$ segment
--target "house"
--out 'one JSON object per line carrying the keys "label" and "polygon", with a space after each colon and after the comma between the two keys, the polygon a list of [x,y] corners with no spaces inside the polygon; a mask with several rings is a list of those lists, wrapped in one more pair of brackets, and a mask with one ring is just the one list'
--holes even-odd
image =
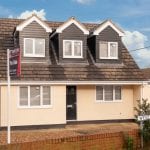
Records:
{"label": "house", "polygon": [[146,78],[150,81],[150,68],[144,68],[142,69],[141,69]]}
{"label": "house", "polygon": [[73,17],[64,22],[43,21],[35,15],[25,20],[17,19],[0,19],[0,94],[0,126],[2,127],[7,126],[7,83],[6,60],[6,50],[9,49],[20,48],[21,52],[21,77],[11,79],[11,106],[10,110],[11,126],[24,126],[47,125],[63,125],[69,122],[101,122],[132,121],[134,118],[134,106],[136,106],[136,101],[142,98],[142,86],[146,79],[122,42],[122,36],[124,36],[124,32],[110,20],[107,20],[99,24],[82,23]]}
{"label": "house", "polygon": [[149,104],[150,102],[150,68],[144,68],[142,69],[141,69],[144,75],[148,80],[147,84],[148,83],[149,84],[144,85],[143,88],[143,97],[144,99],[148,99]]}

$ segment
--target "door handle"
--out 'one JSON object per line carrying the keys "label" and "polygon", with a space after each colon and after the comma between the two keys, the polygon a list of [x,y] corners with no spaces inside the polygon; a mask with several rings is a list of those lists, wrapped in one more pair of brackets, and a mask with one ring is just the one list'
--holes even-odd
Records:
{"label": "door handle", "polygon": [[72,108],[74,106],[72,105],[67,105],[67,108]]}

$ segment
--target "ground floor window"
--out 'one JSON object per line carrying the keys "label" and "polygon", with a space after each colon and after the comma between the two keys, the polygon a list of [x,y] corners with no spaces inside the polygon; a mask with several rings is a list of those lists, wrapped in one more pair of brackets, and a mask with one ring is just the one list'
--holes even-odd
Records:
{"label": "ground floor window", "polygon": [[51,99],[50,86],[40,86],[36,85],[34,86],[20,86],[19,89],[19,106],[31,107],[42,106],[40,107],[46,106],[50,106],[51,104]]}
{"label": "ground floor window", "polygon": [[121,91],[121,86],[106,85],[102,86],[96,86],[96,101],[120,101],[121,99],[121,93],[122,89]]}

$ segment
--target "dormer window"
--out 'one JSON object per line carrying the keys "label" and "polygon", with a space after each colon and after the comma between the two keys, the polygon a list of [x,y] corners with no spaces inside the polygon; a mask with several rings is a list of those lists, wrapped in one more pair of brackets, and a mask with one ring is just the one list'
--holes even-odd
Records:
{"label": "dormer window", "polygon": [[82,41],[78,40],[63,40],[63,58],[82,58],[82,52],[83,54],[82,50],[83,52],[82,48],[83,50],[82,45]]}
{"label": "dormer window", "polygon": [[118,43],[116,42],[110,42],[100,41],[99,46],[99,58],[102,59],[118,59]]}
{"label": "dormer window", "polygon": [[24,38],[24,56],[27,57],[45,57],[45,39],[39,38]]}

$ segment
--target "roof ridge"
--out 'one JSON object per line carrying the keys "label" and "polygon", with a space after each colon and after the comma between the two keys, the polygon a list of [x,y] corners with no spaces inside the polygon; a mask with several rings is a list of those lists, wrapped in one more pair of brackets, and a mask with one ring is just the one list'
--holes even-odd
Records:
{"label": "roof ridge", "polygon": [[[11,20],[11,21],[25,21],[26,19],[20,19],[20,18],[0,18],[0,20]],[[57,20],[42,20],[43,22],[47,22],[47,23],[65,23],[66,21],[57,21]],[[81,20],[80,23],[81,23],[85,25],[87,24],[87,25],[99,25],[104,22],[101,22],[100,24],[99,23],[85,22],[84,21],[83,22]],[[38,17],[39,18],[39,17]],[[27,18],[28,19],[28,18]]]}

